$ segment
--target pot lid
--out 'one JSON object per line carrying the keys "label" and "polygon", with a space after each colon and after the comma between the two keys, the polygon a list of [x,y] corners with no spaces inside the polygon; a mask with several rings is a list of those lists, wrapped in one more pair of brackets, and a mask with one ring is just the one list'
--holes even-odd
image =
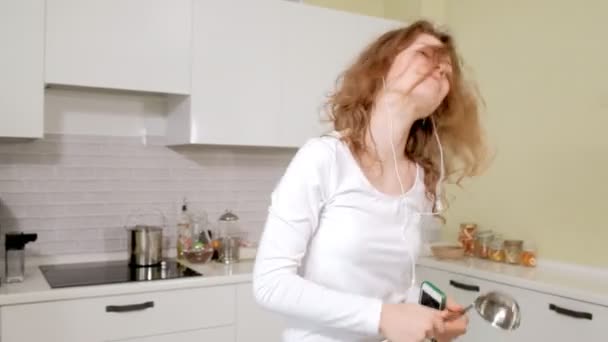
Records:
{"label": "pot lid", "polygon": [[219,219],[219,221],[238,221],[239,219],[237,215],[228,210],[225,210],[224,214],[221,215]]}

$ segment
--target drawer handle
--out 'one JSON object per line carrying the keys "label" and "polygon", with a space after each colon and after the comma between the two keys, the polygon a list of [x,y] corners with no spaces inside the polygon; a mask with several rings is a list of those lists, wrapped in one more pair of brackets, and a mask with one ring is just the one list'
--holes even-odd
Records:
{"label": "drawer handle", "polygon": [[110,305],[106,306],[106,312],[114,312],[121,313],[126,312],[139,311],[154,307],[154,302],[152,301],[142,303],[138,304],[124,305]]}
{"label": "drawer handle", "polygon": [[581,312],[568,309],[560,307],[554,304],[550,304],[549,309],[556,312],[556,313],[575,318],[580,319],[585,319],[592,320],[593,316],[591,313],[585,312]]}
{"label": "drawer handle", "polygon": [[456,288],[462,289],[462,290],[474,292],[478,292],[480,291],[480,287],[476,285],[471,285],[462,283],[452,280],[449,281],[450,285]]}

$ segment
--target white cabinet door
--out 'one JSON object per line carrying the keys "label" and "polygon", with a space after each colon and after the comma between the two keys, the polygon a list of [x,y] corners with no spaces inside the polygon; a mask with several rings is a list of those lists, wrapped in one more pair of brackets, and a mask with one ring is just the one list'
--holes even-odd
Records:
{"label": "white cabinet door", "polygon": [[236,342],[263,341],[281,341],[281,335],[284,328],[284,322],[282,317],[276,314],[267,311],[258,306],[252,294],[252,284],[248,283],[237,286],[237,313]]}
{"label": "white cabinet door", "polygon": [[479,295],[492,291],[499,291],[509,294],[519,303],[522,315],[520,327],[514,331],[507,332],[493,328],[474,311],[469,312],[470,323],[467,334],[459,340],[468,342],[503,341],[537,341],[568,342],[579,340],[603,340],[605,333],[604,325],[608,320],[608,308],[601,306],[564,298],[487,280],[425,267],[418,267],[417,277],[421,280],[430,280],[461,304],[468,305]]}
{"label": "white cabinet door", "polygon": [[162,335],[131,339],[120,341],[133,342],[234,342],[234,327],[230,326],[226,327],[222,327],[207,329],[173,333]]}
{"label": "white cabinet door", "polygon": [[538,292],[517,289],[513,291],[519,298],[522,311],[522,327],[526,325],[526,341],[553,341],[557,342],[582,341],[606,341],[606,325],[608,321],[608,307],[600,306]]}
{"label": "white cabinet door", "polygon": [[[229,285],[221,286],[133,294],[39,303],[0,307],[0,341],[5,342],[37,341],[56,342],[100,342],[169,334],[176,332],[224,326],[233,326],[235,322],[235,288]],[[28,329],[34,321],[36,329]]]}
{"label": "white cabinet door", "polygon": [[320,135],[328,130],[329,125],[323,123],[321,119],[326,117],[324,107],[328,94],[333,91],[338,77],[356,58],[363,49],[376,38],[390,28],[397,26],[396,22],[303,4],[286,3],[283,7],[281,30],[282,34],[281,65],[282,80],[281,111],[279,118],[279,132],[281,141],[287,146],[301,146],[308,138]]}
{"label": "white cabinet door", "polygon": [[[279,39],[280,35],[279,19],[281,2],[274,0],[243,1],[239,0],[199,0],[194,2],[193,56],[192,91],[189,110],[191,117],[185,132],[181,132],[183,142],[228,145],[245,145],[274,146],[278,145],[275,123],[279,111],[280,103]],[[179,130],[168,140],[180,142]]]}
{"label": "white cabinet door", "polygon": [[170,93],[189,94],[190,87],[191,0],[47,0],[46,19],[46,63],[45,78],[47,83],[56,84]]}
{"label": "white cabinet door", "polygon": [[[460,304],[466,306],[472,303],[476,297],[489,291],[499,290],[511,294],[521,303],[523,300],[519,292],[515,293],[514,288],[480,279],[425,267],[418,267],[417,274],[419,281],[428,280],[435,284],[450,297]],[[529,341],[526,337],[531,327],[527,321],[517,330],[510,332],[503,331],[493,327],[480,317],[474,309],[468,313],[469,323],[467,333],[459,339],[459,341],[468,342],[480,342],[491,341],[496,342],[509,341]]]}
{"label": "white cabinet door", "polygon": [[21,138],[39,138],[43,136],[43,109],[44,83],[43,79],[44,53],[44,0],[1,0],[0,5],[0,44],[2,48],[0,55],[0,137]]}

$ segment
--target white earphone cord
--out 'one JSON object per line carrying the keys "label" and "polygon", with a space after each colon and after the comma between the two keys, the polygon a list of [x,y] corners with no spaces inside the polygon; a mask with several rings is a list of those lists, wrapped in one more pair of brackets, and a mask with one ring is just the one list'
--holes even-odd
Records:
{"label": "white earphone cord", "polygon": [[[442,192],[442,188],[441,186],[443,182],[445,174],[444,158],[443,149],[440,141],[435,123],[431,116],[431,121],[433,128],[433,133],[437,142],[440,156],[440,175],[436,185],[435,194],[435,207],[438,213],[443,211],[445,209],[441,200]],[[396,153],[394,144],[393,139],[394,135],[393,124],[393,120],[392,115],[389,115],[389,126],[390,131],[389,133],[390,141],[395,173],[400,186],[401,195],[405,195],[405,189],[398,170],[397,163]],[[432,212],[430,213],[419,213],[422,215],[432,215],[437,214]]]}

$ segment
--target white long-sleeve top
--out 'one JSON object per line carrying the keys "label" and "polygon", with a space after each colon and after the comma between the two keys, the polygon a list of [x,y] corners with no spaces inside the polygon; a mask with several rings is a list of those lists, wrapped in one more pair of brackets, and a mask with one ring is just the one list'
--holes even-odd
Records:
{"label": "white long-sleeve top", "polygon": [[392,196],[379,191],[369,182],[346,144],[333,135],[311,139],[299,149],[273,192],[268,216],[259,246],[253,276],[254,295],[258,303],[268,309],[286,316],[287,327],[283,334],[283,342],[380,341],[379,322],[383,302],[417,301],[414,283],[415,260],[420,250],[421,212],[428,208],[429,202],[425,195],[422,169],[417,166],[416,179],[412,187],[402,196]]}

